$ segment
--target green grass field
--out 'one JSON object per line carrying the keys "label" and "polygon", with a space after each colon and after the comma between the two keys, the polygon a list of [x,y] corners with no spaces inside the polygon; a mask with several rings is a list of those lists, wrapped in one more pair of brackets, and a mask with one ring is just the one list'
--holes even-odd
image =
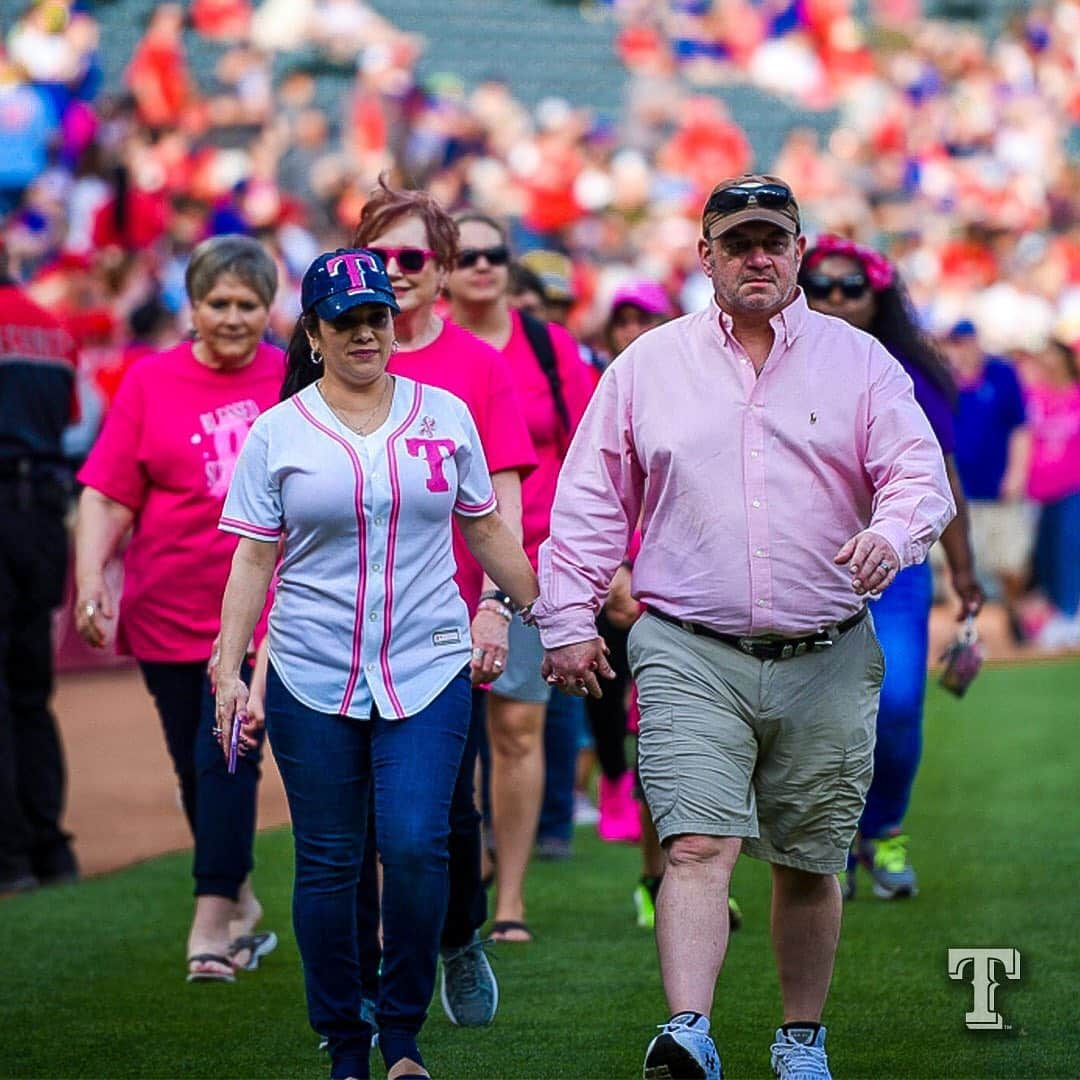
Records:
{"label": "green grass field", "polygon": [[[848,907],[828,1016],[830,1061],[836,1077],[1063,1077],[1080,1075],[1077,978],[1080,973],[1080,906],[1077,902],[1080,663],[987,669],[961,703],[932,686],[927,713],[925,754],[909,824],[923,894],[914,900],[889,904],[864,894]],[[168,856],[108,877],[0,902],[0,1077],[320,1077],[329,1072],[305,1019],[299,963],[290,928],[291,840],[281,831],[260,836],[258,882],[269,926],[278,929],[283,944],[258,973],[242,976],[234,986],[185,984],[182,946],[189,910],[188,856]],[[651,935],[634,928],[629,899],[638,868],[634,849],[605,845],[581,831],[570,864],[537,864],[530,877],[530,917],[539,939],[529,946],[499,946],[493,957],[503,996],[496,1024],[479,1032],[454,1029],[436,1001],[421,1039],[426,1059],[437,1077],[640,1077],[642,1054],[656,1024],[666,1018]],[[747,924],[733,939],[711,1019],[728,1078],[768,1077],[768,1045],[778,1020],[777,984],[767,939],[767,868],[743,859],[734,879]],[[948,947],[1015,947],[1022,955],[1022,979],[999,988],[996,1005],[1012,1028],[1005,1032],[968,1032],[963,1021],[972,999],[971,987],[947,978]]]}

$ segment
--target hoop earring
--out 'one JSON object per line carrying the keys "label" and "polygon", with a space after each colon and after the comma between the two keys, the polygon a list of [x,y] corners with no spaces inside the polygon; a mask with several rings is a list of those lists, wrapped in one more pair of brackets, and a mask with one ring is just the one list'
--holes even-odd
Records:
{"label": "hoop earring", "polygon": [[310,362],[316,366],[322,363],[322,357],[313,345],[310,351]]}

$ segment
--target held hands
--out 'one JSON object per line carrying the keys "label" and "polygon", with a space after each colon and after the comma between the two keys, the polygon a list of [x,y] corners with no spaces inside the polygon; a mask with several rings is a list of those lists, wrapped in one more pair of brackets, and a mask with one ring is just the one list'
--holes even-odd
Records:
{"label": "held hands", "polygon": [[116,613],[113,597],[103,577],[99,577],[90,583],[79,587],[74,612],[74,619],[76,630],[85,642],[93,648],[100,649],[105,647],[107,639],[105,622],[114,620]]}
{"label": "held hands", "polygon": [[587,694],[597,699],[602,697],[602,692],[597,676],[610,680],[616,676],[607,659],[609,650],[602,638],[598,636],[591,640],[546,650],[541,672],[548,683],[573,696],[583,697]]}
{"label": "held hands", "polygon": [[838,565],[848,564],[852,578],[852,587],[855,593],[861,596],[867,594],[878,595],[894,580],[899,569],[899,557],[890,544],[881,536],[869,530],[864,530],[851,538],[841,547],[833,561]]}

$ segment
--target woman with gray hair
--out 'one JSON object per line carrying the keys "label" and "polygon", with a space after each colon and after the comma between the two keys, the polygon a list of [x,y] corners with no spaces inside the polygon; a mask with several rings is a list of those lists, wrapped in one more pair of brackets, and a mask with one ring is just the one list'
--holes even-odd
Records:
{"label": "woman with gray hair", "polygon": [[[260,749],[243,757],[230,775],[215,742],[213,701],[208,672],[236,538],[219,531],[217,525],[238,453],[256,416],[277,402],[284,373],[284,353],[262,340],[278,284],[275,263],[259,243],[244,236],[224,234],[197,246],[185,274],[194,334],[175,348],[143,358],[126,374],[100,436],[78,476],[82,485],[76,532],[76,629],[91,646],[104,649],[114,626],[117,651],[135,656],[158,710],[194,840],[195,912],[187,943],[188,981],[234,981],[236,969],[253,970],[277,942],[273,933],[254,933],[263,912],[250,884]],[[118,604],[105,578],[105,565],[130,532],[124,555],[124,588]]]}

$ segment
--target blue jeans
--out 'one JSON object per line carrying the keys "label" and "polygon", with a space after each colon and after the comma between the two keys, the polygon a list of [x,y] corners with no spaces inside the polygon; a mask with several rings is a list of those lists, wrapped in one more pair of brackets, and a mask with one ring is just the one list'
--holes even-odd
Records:
{"label": "blue jeans", "polygon": [[[214,703],[204,662],[140,662],[141,672],[159,713],[173,766],[180,785],[181,801],[194,837],[194,859],[195,895],[221,896],[236,901],[242,883],[252,870],[258,784],[261,773],[262,743],[239,758],[236,774],[228,774],[226,759],[211,731],[215,724]],[[245,660],[241,673],[246,683],[250,680],[251,665]]]}
{"label": "blue jeans", "polygon": [[1076,616],[1080,607],[1080,491],[1045,504],[1040,513],[1034,557],[1034,571],[1036,584],[1040,586],[1058,610],[1068,617]]}
{"label": "blue jeans", "polygon": [[928,623],[932,598],[932,574],[928,561],[903,570],[871,608],[878,638],[885,657],[885,674],[880,693],[874,773],[860,825],[860,833],[867,838],[879,838],[900,827],[906,814],[921,754],[923,710],[926,684],[929,640]]}
{"label": "blue jeans", "polygon": [[[481,877],[481,816],[475,805],[474,778],[478,747],[486,721],[487,692],[473,688],[469,731],[455,784],[450,811],[448,906],[441,939],[441,949],[455,950],[469,943],[487,918],[487,896]],[[364,997],[375,1000],[378,994],[378,974],[382,956],[379,940],[380,906],[376,855],[379,843],[374,817],[374,797],[370,802],[368,834],[375,842],[365,844],[362,873],[357,895],[357,922]]]}
{"label": "blue jeans", "polygon": [[[551,694],[546,710],[544,732],[545,778],[544,794],[537,834],[538,840],[547,839],[571,840],[573,833],[573,799],[577,760],[586,719],[583,699],[556,691]],[[605,684],[605,694],[609,691]]]}
{"label": "blue jeans", "polygon": [[467,669],[460,673],[429,706],[407,719],[358,721],[309,709],[290,694],[271,664],[267,685],[267,729],[287,794],[293,825],[296,859],[293,911],[294,928],[304,967],[309,1017],[312,1027],[329,1040],[333,1078],[369,1076],[370,1026],[360,1021],[361,973],[356,913],[371,786],[374,790],[376,825],[383,871],[383,963],[377,1012],[381,1050],[388,1067],[404,1055],[417,1059],[416,1039],[433,992],[440,935],[447,905],[447,873],[450,802],[469,727],[470,689]]}

